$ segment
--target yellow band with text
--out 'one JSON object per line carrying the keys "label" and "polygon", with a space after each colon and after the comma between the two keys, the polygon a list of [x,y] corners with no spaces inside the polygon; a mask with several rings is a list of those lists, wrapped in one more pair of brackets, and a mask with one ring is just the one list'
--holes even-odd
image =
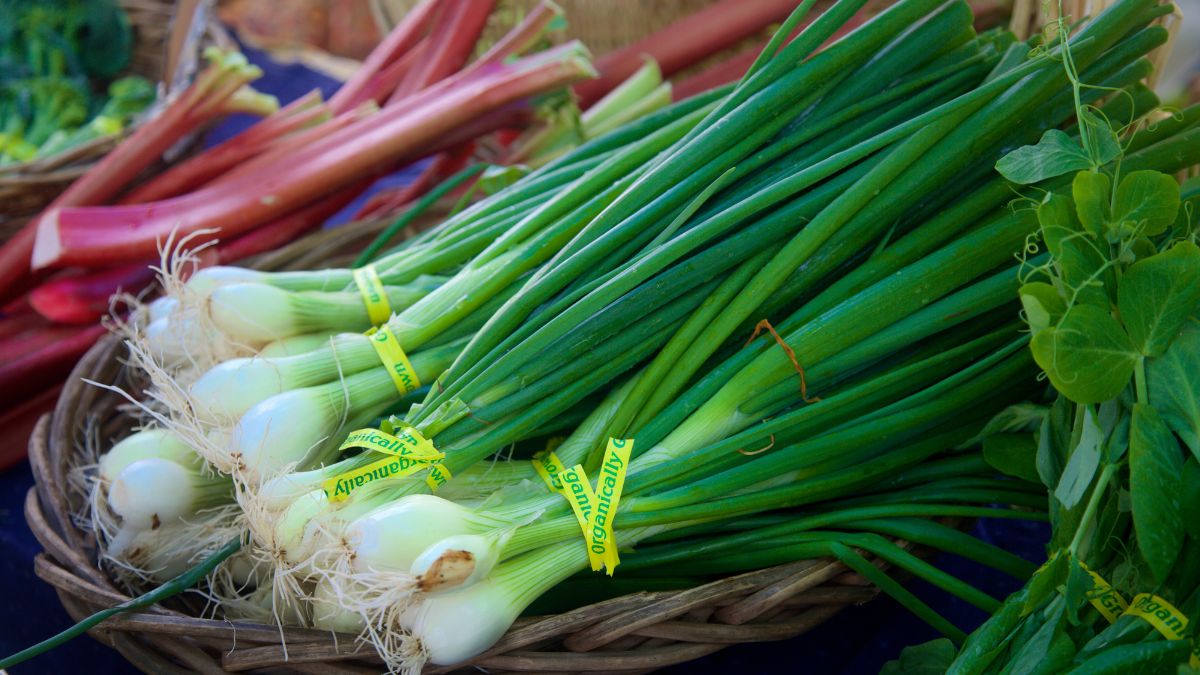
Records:
{"label": "yellow band with text", "polygon": [[372,345],[389,374],[399,393],[403,395],[410,393],[421,386],[419,379],[397,338],[386,324],[378,328],[367,332]]}
{"label": "yellow band with text", "polygon": [[371,325],[378,326],[388,321],[391,316],[391,310],[384,286],[373,264],[353,270],[353,279],[363,299]]}
{"label": "yellow band with text", "polygon": [[389,456],[358,469],[341,474],[322,483],[322,488],[330,502],[340,502],[348,498],[353,491],[369,483],[379,480],[410,475],[430,466],[429,461],[422,459],[413,459],[397,456]]}
{"label": "yellow band with text", "polygon": [[633,439],[616,439],[610,438],[605,451],[595,489],[596,507],[589,524],[588,543],[590,552],[603,559],[607,574],[611,576],[619,562],[613,526],[622,493],[631,452],[634,444]]}
{"label": "yellow band with text", "polygon": [[435,491],[450,480],[452,476],[451,472],[447,469],[443,463],[439,462],[430,466],[430,470],[425,479],[426,484],[430,487],[431,491]]}
{"label": "yellow band with text", "polygon": [[416,434],[408,428],[400,428],[396,435],[372,428],[366,428],[351,432],[340,446],[339,451],[355,448],[361,448],[396,456],[427,461],[436,461],[444,458],[444,453],[438,452],[432,443]]}
{"label": "yellow band with text", "polygon": [[[563,471],[559,475],[561,492],[570,505],[577,519],[583,535],[586,541],[591,527],[591,520],[596,508],[596,497],[589,480],[582,466],[577,464],[571,468]],[[592,551],[589,545],[588,555],[592,570],[598,570],[604,562],[603,558]]]}
{"label": "yellow band with text", "polygon": [[1128,604],[1124,597],[1103,578],[1080,560],[1079,565],[1092,578],[1094,587],[1088,595],[1088,600],[1109,623],[1115,622],[1121,613],[1128,609]]}
{"label": "yellow band with text", "polygon": [[563,493],[562,486],[559,477],[567,469],[553,451],[536,453],[531,461],[535,470],[552,492]]}
{"label": "yellow band with text", "polygon": [[[1138,617],[1146,621],[1167,640],[1183,640],[1188,639],[1186,631],[1189,622],[1188,617],[1171,603],[1162,597],[1148,593],[1140,593],[1134,597],[1124,614]],[[1193,644],[1189,663],[1193,667],[1200,667],[1200,644]]]}

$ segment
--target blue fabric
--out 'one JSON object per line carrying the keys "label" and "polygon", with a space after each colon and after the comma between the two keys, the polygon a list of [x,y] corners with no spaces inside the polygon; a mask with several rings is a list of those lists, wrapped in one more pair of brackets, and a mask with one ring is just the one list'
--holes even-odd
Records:
{"label": "blue fabric", "polygon": [[[887,597],[845,611],[806,635],[787,641],[734,646],[697,661],[662,671],[673,675],[734,672],[748,675],[802,671],[814,675],[872,675],[905,646],[936,638],[935,632]],[[0,475],[0,640],[0,655],[11,654],[61,631],[71,623],[52,588],[33,575],[33,558],[41,549],[23,520],[23,502],[33,480],[27,464]],[[118,653],[91,639],[81,638],[11,670],[15,674],[87,672],[102,675],[134,672]],[[265,71],[255,87],[287,102],[317,87],[328,95],[336,83],[301,66],[275,64],[255,50],[246,48],[247,55]],[[1044,560],[1043,545],[1048,538],[1048,528],[1043,524],[986,519],[975,526],[975,535],[1032,561]],[[936,562],[940,567],[999,599],[1020,587],[1018,582],[957,556],[943,555]],[[985,618],[982,612],[923,583],[912,583],[908,586],[934,609],[965,630],[973,629]],[[209,144],[228,138],[253,121],[249,119],[231,119],[211,133]],[[404,184],[414,173],[410,170],[381,182],[387,185]],[[357,208],[359,201],[330,222],[345,218]]]}

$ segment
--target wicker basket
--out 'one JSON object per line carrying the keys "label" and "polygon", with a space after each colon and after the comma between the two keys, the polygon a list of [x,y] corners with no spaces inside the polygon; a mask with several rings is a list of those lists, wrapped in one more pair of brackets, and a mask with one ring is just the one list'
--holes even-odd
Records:
{"label": "wicker basket", "polygon": [[[229,39],[212,16],[210,0],[119,0],[127,13],[134,32],[134,48],[129,71],[163,84],[168,93],[187,81],[195,71],[203,44],[229,44]],[[6,239],[30,217],[51,201],[72,182],[86,172],[116,144],[117,139],[101,138],[53,156],[0,168],[0,241]]]}

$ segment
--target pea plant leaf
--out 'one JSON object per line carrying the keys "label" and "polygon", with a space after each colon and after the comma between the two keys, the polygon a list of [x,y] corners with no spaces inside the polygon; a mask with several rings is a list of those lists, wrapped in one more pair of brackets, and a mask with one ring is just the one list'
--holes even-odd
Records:
{"label": "pea plant leaf", "polygon": [[1146,360],[1146,376],[1148,399],[1171,429],[1183,440],[1196,458],[1200,460],[1200,375],[1200,317],[1195,315],[1187,320],[1171,344],[1160,357]]}
{"label": "pea plant leaf", "polygon": [[1128,268],[1118,288],[1118,306],[1122,320],[1136,347],[1146,356],[1159,356],[1166,350],[1184,323],[1200,303],[1200,248],[1190,241],[1178,243],[1166,251],[1138,261]]}
{"label": "pea plant leaf", "polygon": [[1097,236],[1104,232],[1105,225],[1110,220],[1109,209],[1111,190],[1111,180],[1108,175],[1100,172],[1082,171],[1075,175],[1072,186],[1072,196],[1075,203],[1078,217],[1083,226],[1092,234]]}
{"label": "pea plant leaf", "polygon": [[1006,433],[1027,432],[1038,432],[1049,412],[1049,407],[1028,402],[1024,402],[1007,407],[992,417],[976,435],[959,445],[959,449],[971,448],[980,444],[990,436]]}
{"label": "pea plant leaf", "polygon": [[1036,484],[1041,481],[1036,467],[1036,457],[1038,445],[1032,433],[999,433],[984,438],[982,444],[983,455],[986,462],[994,468],[1007,475],[1018,477]]}
{"label": "pea plant leaf", "polygon": [[1098,424],[1090,409],[1084,408],[1082,431],[1079,441],[1072,450],[1054,493],[1056,499],[1067,509],[1072,509],[1079,503],[1093,479],[1100,464],[1102,445],[1105,439],[1105,434]]}
{"label": "pea plant leaf", "polygon": [[1043,417],[1036,435],[1038,446],[1035,461],[1036,470],[1042,484],[1051,490],[1058,484],[1066,461],[1067,449],[1071,433],[1070,420],[1072,412],[1070,401],[1064,396],[1059,396]]}
{"label": "pea plant leaf", "polygon": [[1068,559],[1066,555],[1059,554],[1036,572],[1026,585],[1027,593],[1023,607],[1023,613],[1027,614],[1036,610],[1044,601],[1055,593],[1058,587],[1066,582],[1068,571]]}
{"label": "pea plant leaf", "polygon": [[1106,310],[1090,305],[1077,305],[1070,310],[1058,326],[1046,329],[1033,336],[1031,347],[1036,362],[1046,372],[1055,388],[1074,402],[1085,404],[1099,403],[1117,396],[1127,385],[1140,355],[1122,326]]}
{"label": "pea plant leaf", "polygon": [[1037,144],[1024,146],[1013,150],[997,161],[995,168],[1005,179],[1018,184],[1030,184],[1074,172],[1092,168],[1092,162],[1080,143],[1064,132],[1057,129],[1051,129],[1045,132]]}
{"label": "pea plant leaf", "polygon": [[1093,108],[1085,108],[1082,117],[1084,123],[1082,127],[1088,138],[1088,144],[1094,154],[1092,158],[1094,166],[1102,166],[1111,162],[1122,154],[1122,150],[1118,136],[1108,121],[1103,118]]}
{"label": "pea plant leaf", "polygon": [[1175,222],[1180,206],[1180,187],[1173,176],[1150,170],[1133,171],[1123,178],[1117,187],[1110,224],[1121,233],[1137,232],[1142,235],[1153,237],[1167,230]]}
{"label": "pea plant leaf", "polygon": [[1066,312],[1066,304],[1058,290],[1049,283],[1041,282],[1030,282],[1022,286],[1019,290],[1019,294],[1027,323],[1036,332],[1049,327],[1059,321]]}
{"label": "pea plant leaf", "polygon": [[1181,496],[1182,505],[1181,516],[1188,533],[1195,539],[1200,540],[1200,462],[1194,456],[1187,460],[1183,471],[1182,478],[1184,490]]}
{"label": "pea plant leaf", "polygon": [[880,671],[880,675],[942,675],[948,670],[957,653],[957,647],[948,639],[942,638],[925,643],[906,647],[901,652],[898,659],[887,662]]}
{"label": "pea plant leaf", "polygon": [[1081,621],[1080,612],[1088,603],[1088,596],[1093,590],[1095,583],[1091,576],[1084,569],[1080,560],[1073,555],[1068,553],[1069,560],[1067,581],[1064,587],[1064,597],[1069,620],[1074,625],[1078,625]]}
{"label": "pea plant leaf", "polygon": [[1182,473],[1184,468],[1183,455],[1172,433],[1154,408],[1143,402],[1134,405],[1131,425],[1129,457],[1130,485],[1134,526],[1138,547],[1157,584],[1164,582],[1181,549],[1185,532],[1181,514]]}
{"label": "pea plant leaf", "polygon": [[1050,193],[1038,207],[1038,217],[1043,239],[1059,270],[1062,279],[1056,280],[1067,287],[1063,289],[1068,301],[1092,304],[1107,308],[1109,300],[1104,288],[1103,276],[1106,260],[1098,244],[1098,240],[1087,232],[1079,221],[1074,204],[1070,198]]}

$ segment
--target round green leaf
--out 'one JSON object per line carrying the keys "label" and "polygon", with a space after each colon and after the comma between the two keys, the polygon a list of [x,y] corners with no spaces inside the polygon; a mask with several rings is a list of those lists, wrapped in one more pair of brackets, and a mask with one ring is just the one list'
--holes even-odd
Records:
{"label": "round green leaf", "polygon": [[1135,346],[1146,356],[1159,356],[1165,351],[1188,318],[1200,303],[1200,247],[1188,241],[1178,243],[1169,250],[1138,261],[1128,268],[1118,288],[1118,306],[1122,319]]}
{"label": "round green leaf", "polygon": [[1108,175],[1098,172],[1084,171],[1076,174],[1072,186],[1072,196],[1075,203],[1079,220],[1090,233],[1097,235],[1104,231],[1104,227],[1109,219],[1109,203],[1111,192],[1111,181]]}
{"label": "round green leaf", "polygon": [[1111,223],[1122,230],[1131,232],[1139,227],[1141,235],[1154,236],[1163,232],[1174,223],[1180,206],[1180,187],[1173,176],[1150,170],[1133,171],[1122,180],[1117,188]]}
{"label": "round green leaf", "polygon": [[1099,403],[1117,396],[1127,385],[1140,355],[1122,326],[1107,311],[1091,305],[1075,305],[1057,326],[1046,329],[1033,336],[1031,347],[1036,362],[1046,372],[1056,389],[1073,401],[1084,404]]}

